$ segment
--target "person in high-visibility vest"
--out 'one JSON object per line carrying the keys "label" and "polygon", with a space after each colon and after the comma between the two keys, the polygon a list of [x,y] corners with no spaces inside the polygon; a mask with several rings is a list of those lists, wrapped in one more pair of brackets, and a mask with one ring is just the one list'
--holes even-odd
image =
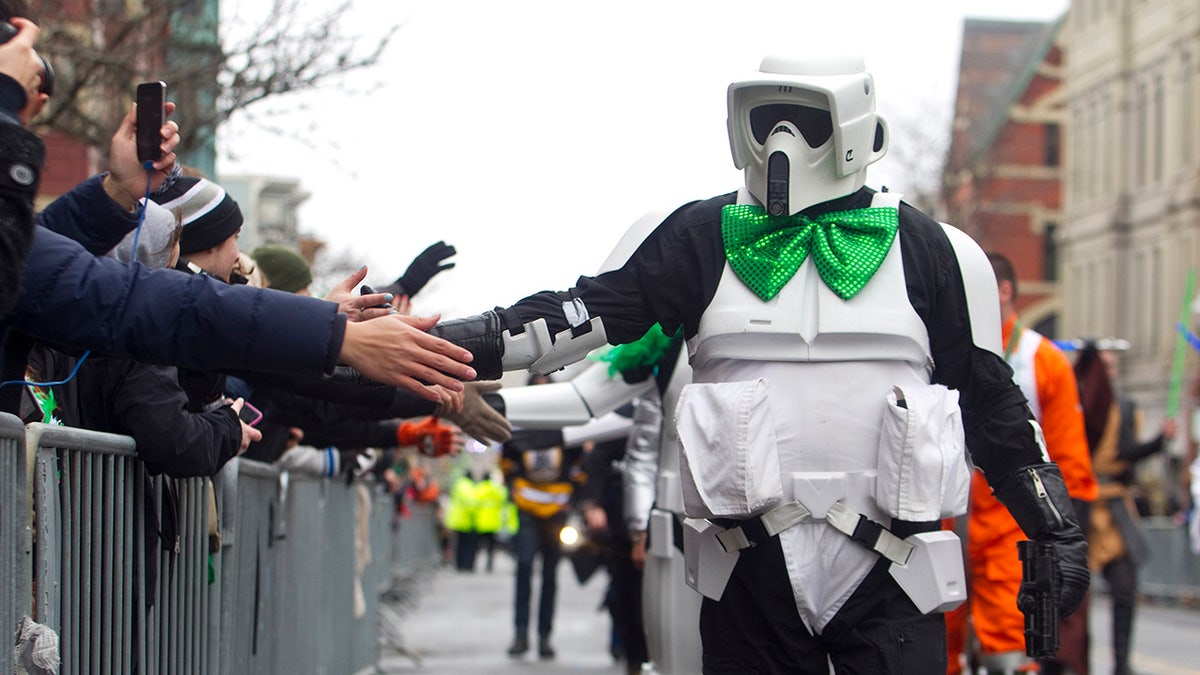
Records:
{"label": "person in high-visibility vest", "polygon": [[478,537],[476,529],[476,519],[479,508],[476,481],[469,473],[465,473],[453,482],[450,490],[444,518],[444,526],[454,534],[455,558],[455,568],[460,571],[474,571],[474,563],[478,545]]}
{"label": "person in high-visibility vest", "polygon": [[479,544],[486,553],[485,569],[489,572],[493,570],[495,543],[497,535],[502,529],[505,509],[510,503],[508,499],[508,490],[501,478],[494,472],[490,472],[475,484],[475,528]]}

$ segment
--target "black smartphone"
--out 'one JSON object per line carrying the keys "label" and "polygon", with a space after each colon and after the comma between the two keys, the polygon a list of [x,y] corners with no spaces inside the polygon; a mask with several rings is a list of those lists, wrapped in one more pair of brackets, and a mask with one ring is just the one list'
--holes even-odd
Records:
{"label": "black smartphone", "polygon": [[239,414],[241,421],[252,427],[258,424],[263,419],[263,414],[255,407],[247,401],[243,400],[243,404]]}
{"label": "black smartphone", "polygon": [[[360,295],[364,296],[377,293],[377,291],[370,286],[365,284],[363,284],[360,289]],[[391,309],[393,306],[385,302],[370,308],[383,309]]]}
{"label": "black smartphone", "polygon": [[136,126],[137,156],[140,161],[157,161],[162,157],[161,148],[162,140],[161,129],[165,122],[166,84],[161,81],[138,84],[136,94]]}

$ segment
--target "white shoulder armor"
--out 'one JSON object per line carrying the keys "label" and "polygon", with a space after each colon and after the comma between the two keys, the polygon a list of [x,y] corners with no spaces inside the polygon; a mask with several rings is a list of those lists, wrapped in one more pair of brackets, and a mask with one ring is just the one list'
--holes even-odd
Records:
{"label": "white shoulder armor", "polygon": [[974,345],[1002,356],[1003,352],[998,290],[993,269],[984,252],[971,237],[957,228],[945,223],[941,223],[954,249],[959,265],[966,295]]}
{"label": "white shoulder armor", "polygon": [[670,215],[670,211],[651,211],[638,218],[629,228],[598,270],[597,274],[601,274],[618,269],[624,265],[649,234],[654,230]]}

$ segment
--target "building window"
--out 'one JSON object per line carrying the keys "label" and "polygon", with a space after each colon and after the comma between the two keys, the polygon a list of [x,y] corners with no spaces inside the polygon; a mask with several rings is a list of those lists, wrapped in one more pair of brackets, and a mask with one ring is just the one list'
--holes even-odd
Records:
{"label": "building window", "polygon": [[1044,160],[1046,166],[1055,167],[1059,165],[1060,161],[1060,141],[1059,124],[1051,123],[1044,126]]}
{"label": "building window", "polygon": [[1134,120],[1134,179],[1133,184],[1140,187],[1146,183],[1147,133],[1148,120],[1147,111],[1147,93],[1145,84],[1139,84],[1136,89],[1137,93],[1136,99],[1137,105]]}
{"label": "building window", "polygon": [[1192,163],[1194,154],[1193,144],[1195,140],[1193,116],[1194,104],[1194,78],[1192,70],[1193,66],[1190,55],[1184,54],[1182,61],[1182,112],[1180,128],[1180,143],[1182,154],[1182,162],[1185,167],[1190,167]]}
{"label": "building window", "polygon": [[1057,223],[1049,222],[1044,225],[1043,240],[1043,267],[1042,278],[1047,281],[1056,281],[1058,276],[1057,273],[1057,250],[1056,237]]}
{"label": "building window", "polygon": [[1164,128],[1165,96],[1162,75],[1157,75],[1154,81],[1154,97],[1152,115],[1152,152],[1151,167],[1154,182],[1162,181],[1164,167]]}

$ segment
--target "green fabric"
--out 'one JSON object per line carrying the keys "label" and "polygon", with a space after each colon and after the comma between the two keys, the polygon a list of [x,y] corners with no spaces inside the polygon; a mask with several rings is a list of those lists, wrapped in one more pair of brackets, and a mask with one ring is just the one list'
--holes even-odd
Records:
{"label": "green fabric", "polygon": [[827,286],[841,298],[848,300],[862,289],[878,269],[892,245],[898,228],[898,212],[895,208],[879,207],[828,213],[812,218],[799,214],[783,217],[768,216],[761,207],[753,205],[727,205],[722,212],[722,232],[727,259],[737,276],[763,300],[770,300],[790,281],[806,258],[811,254],[819,274]]}
{"label": "green fabric", "polygon": [[608,371],[611,377],[644,367],[656,368],[662,357],[680,336],[678,332],[676,336],[668,336],[657,322],[639,339],[631,343],[616,346],[597,356],[597,360],[609,363]]}
{"label": "green fabric", "polygon": [[42,422],[46,424],[58,424],[54,414],[57,409],[57,404],[53,389],[48,387],[44,389],[40,387],[31,387],[32,393],[40,408],[42,415]]}

